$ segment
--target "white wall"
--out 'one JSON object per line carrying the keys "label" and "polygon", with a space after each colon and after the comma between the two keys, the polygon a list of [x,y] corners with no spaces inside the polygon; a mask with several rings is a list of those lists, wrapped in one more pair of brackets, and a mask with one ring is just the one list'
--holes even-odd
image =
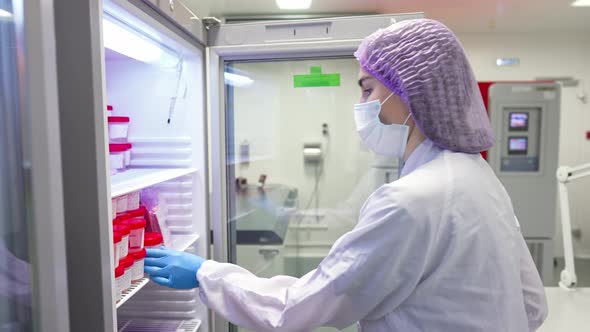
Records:
{"label": "white wall", "polygon": [[[584,104],[575,96],[585,90],[584,83],[590,88],[590,35],[586,34],[573,35],[569,34],[505,34],[479,33],[477,34],[460,34],[459,37],[466,50],[478,80],[483,81],[514,80],[531,80],[541,76],[570,76],[581,80],[582,84],[577,88],[562,88],[559,165],[573,165],[590,162],[590,141],[586,140],[586,131],[590,131],[590,104]],[[583,236],[581,240],[576,241],[576,254],[582,256],[590,256],[590,205],[588,201],[590,194],[590,178],[570,185],[570,203],[573,222],[581,227]],[[496,67],[495,60],[499,57],[519,57],[521,62],[519,66],[511,67]],[[556,231],[557,241],[556,255],[562,255],[561,228],[558,222]]]}
{"label": "white wall", "polygon": [[[361,144],[355,129],[353,117],[353,105],[358,101],[360,93],[356,84],[358,71],[358,66],[355,59],[340,59],[336,60],[317,60],[251,63],[241,63],[234,66],[254,80],[254,84],[246,88],[236,88],[234,93],[235,121],[235,141],[237,145],[244,140],[249,141],[252,162],[246,166],[241,165],[236,167],[236,176],[248,177],[249,183],[255,183],[261,173],[268,174],[268,183],[278,183],[290,185],[299,188],[300,208],[305,208],[315,185],[314,167],[304,165],[302,150],[304,142],[321,142],[326,155],[319,188],[320,196],[320,207],[331,207],[348,198],[362,175],[368,170],[369,153],[361,151]],[[321,66],[324,73],[341,73],[341,87],[293,88],[293,74],[309,74],[310,66]],[[327,123],[329,127],[329,139],[322,135],[322,123]],[[239,155],[239,146],[236,146],[236,154]]]}

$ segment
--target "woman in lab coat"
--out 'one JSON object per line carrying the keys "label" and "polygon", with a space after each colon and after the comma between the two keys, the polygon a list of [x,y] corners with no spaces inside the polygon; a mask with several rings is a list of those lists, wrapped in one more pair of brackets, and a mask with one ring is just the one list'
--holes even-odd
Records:
{"label": "woman in lab coat", "polygon": [[370,196],[361,210],[357,226],[337,240],[328,255],[317,268],[299,279],[287,276],[259,278],[237,265],[216,262],[185,253],[164,249],[149,250],[145,271],[159,284],[175,288],[199,288],[202,301],[213,310],[233,323],[253,331],[310,331],[318,327],[329,326],[341,329],[358,322],[362,331],[379,332],[391,331],[508,332],[534,331],[541,325],[547,314],[543,285],[520,232],[509,196],[489,166],[478,153],[493,146],[494,139],[475,79],[462,47],[452,32],[439,22],[422,19],[401,22],[376,32],[364,40],[355,55],[361,66],[359,81],[362,93],[361,103],[354,106],[354,115],[360,137],[369,149],[383,155],[402,157],[406,162],[399,180],[382,186]]}

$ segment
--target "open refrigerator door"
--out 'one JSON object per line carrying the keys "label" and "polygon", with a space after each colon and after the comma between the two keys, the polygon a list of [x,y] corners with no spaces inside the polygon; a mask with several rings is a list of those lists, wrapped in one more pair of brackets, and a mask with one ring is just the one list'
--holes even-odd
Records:
{"label": "open refrigerator door", "polygon": [[[191,252],[208,258],[206,238],[208,231],[206,129],[204,67],[204,49],[169,29],[127,2],[119,1],[105,1],[103,5],[102,26],[104,52],[105,90],[107,106],[105,110],[108,138],[111,213],[109,223],[113,222],[114,233],[121,229],[117,225],[129,223],[125,218],[144,218],[145,224],[141,234],[145,239],[141,245],[157,247],[159,241],[151,242],[153,233],[161,233],[162,244],[169,248]],[[199,299],[197,290],[172,290],[161,287],[144,278],[141,264],[141,276],[133,274],[131,284],[120,283],[118,277],[114,283],[118,331],[187,331],[208,330],[208,312]],[[132,255],[134,237],[131,229],[128,254]],[[111,261],[118,266],[116,255],[123,256],[113,243],[115,258]]]}

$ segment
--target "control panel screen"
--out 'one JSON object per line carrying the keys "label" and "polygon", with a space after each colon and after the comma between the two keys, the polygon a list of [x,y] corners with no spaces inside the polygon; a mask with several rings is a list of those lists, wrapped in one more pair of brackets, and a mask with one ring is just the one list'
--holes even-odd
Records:
{"label": "control panel screen", "polygon": [[529,126],[529,114],[525,112],[521,112],[517,113],[516,112],[514,113],[510,113],[510,130],[513,131],[527,131]]}
{"label": "control panel screen", "polygon": [[526,155],[528,151],[528,137],[509,137],[508,146],[508,154],[511,155]]}

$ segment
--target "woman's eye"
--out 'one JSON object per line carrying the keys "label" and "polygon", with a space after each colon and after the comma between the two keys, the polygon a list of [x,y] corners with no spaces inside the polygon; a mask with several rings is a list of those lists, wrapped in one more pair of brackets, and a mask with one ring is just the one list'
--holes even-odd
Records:
{"label": "woman's eye", "polygon": [[363,90],[363,98],[368,98],[372,92],[372,89],[367,89]]}

